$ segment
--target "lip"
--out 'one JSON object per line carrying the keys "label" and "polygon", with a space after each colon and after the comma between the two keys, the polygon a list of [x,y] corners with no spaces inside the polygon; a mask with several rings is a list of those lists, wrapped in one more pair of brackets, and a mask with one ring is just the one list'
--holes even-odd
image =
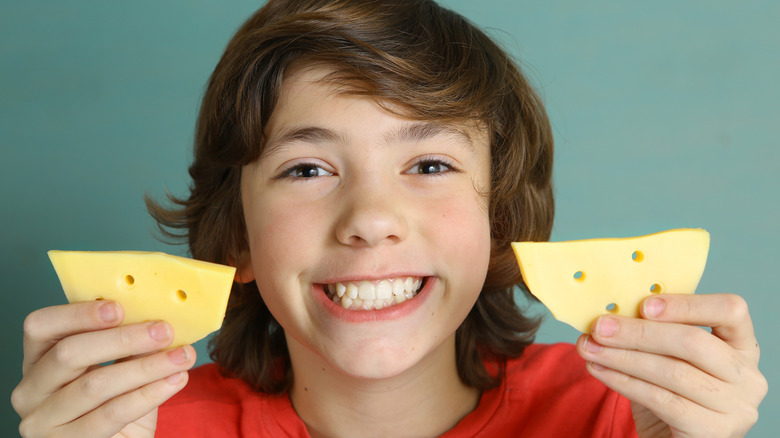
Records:
{"label": "lip", "polygon": [[432,276],[420,273],[404,272],[397,273],[393,273],[385,275],[375,275],[353,276],[343,276],[330,278],[317,282],[318,285],[323,285],[332,284],[340,282],[345,283],[352,282],[354,283],[362,281],[376,282],[388,279],[412,277],[415,278],[430,278]]}
{"label": "lip", "polygon": [[[324,285],[329,283],[319,283],[312,286],[316,301],[332,316],[341,320],[352,323],[363,323],[367,322],[391,320],[403,317],[411,313],[424,304],[427,299],[429,292],[437,282],[435,277],[427,276],[417,276],[424,279],[424,284],[421,290],[412,298],[395,305],[381,309],[367,310],[351,310],[345,309],[328,298]],[[353,278],[347,281],[360,281]],[[363,279],[367,281],[372,281],[372,279]],[[385,278],[394,278],[392,277],[382,277]]]}

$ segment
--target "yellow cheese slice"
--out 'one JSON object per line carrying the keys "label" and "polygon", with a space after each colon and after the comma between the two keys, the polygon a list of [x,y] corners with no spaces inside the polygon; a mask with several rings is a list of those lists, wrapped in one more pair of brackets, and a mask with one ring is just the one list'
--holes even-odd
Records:
{"label": "yellow cheese slice", "polygon": [[531,293],[547,307],[555,318],[570,325],[583,333],[589,333],[593,320],[604,314],[615,314],[633,317],[639,317],[639,306],[642,300],[649,295],[666,293],[693,294],[704,271],[708,253],[710,240],[709,233],[701,229],[675,229],[644,236],[629,238],[612,238],[559,242],[516,242],[512,244],[523,278]]}
{"label": "yellow cheese slice", "polygon": [[154,320],[165,320],[175,329],[172,347],[194,343],[220,328],[224,317],[236,268],[157,252],[123,251],[110,252],[68,251],[51,250],[47,253],[59,278],[68,301],[72,303],[100,299],[110,299],[119,302],[124,310],[123,324],[127,324]]}

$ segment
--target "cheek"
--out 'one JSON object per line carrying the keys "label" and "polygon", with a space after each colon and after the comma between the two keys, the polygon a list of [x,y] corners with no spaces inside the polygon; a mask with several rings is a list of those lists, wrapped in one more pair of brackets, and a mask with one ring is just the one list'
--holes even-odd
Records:
{"label": "cheek", "polygon": [[311,239],[316,237],[312,228],[318,221],[314,220],[305,212],[263,200],[257,203],[253,215],[254,219],[247,218],[247,227],[253,271],[258,289],[264,302],[280,324],[289,329],[286,322],[300,320],[306,307],[304,297],[300,292],[301,275],[319,256]]}
{"label": "cheek", "polygon": [[468,277],[467,281],[478,285],[479,290],[487,271],[490,255],[490,224],[484,201],[477,196],[472,197],[463,197],[440,200],[432,211],[437,211],[436,215],[427,221],[430,232],[436,236],[437,244],[439,251],[443,251]]}
{"label": "cheek", "polygon": [[314,228],[320,222],[312,218],[312,212],[304,211],[299,208],[281,204],[271,199],[257,198],[246,218],[247,232],[254,271],[258,286],[277,287],[284,285],[291,279],[289,274],[310,260],[312,256],[313,241],[318,233]]}

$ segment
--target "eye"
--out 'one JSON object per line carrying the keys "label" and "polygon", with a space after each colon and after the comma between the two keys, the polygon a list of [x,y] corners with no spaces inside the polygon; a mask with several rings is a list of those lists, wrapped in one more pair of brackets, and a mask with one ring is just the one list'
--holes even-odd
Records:
{"label": "eye", "polygon": [[311,178],[334,175],[332,173],[315,164],[307,163],[299,163],[287,169],[282,173],[281,177],[298,178]]}
{"label": "eye", "polygon": [[408,173],[424,175],[432,175],[444,173],[455,170],[447,161],[439,159],[420,159],[408,172]]}

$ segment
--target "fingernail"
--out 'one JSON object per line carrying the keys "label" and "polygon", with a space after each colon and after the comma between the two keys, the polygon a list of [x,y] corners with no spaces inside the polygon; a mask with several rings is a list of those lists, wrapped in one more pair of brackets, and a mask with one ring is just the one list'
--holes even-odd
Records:
{"label": "fingernail", "polygon": [[584,343],[584,349],[589,352],[593,353],[597,353],[603,349],[603,347],[599,345],[588,336],[588,337],[585,338]]}
{"label": "fingernail", "polygon": [[618,329],[618,322],[612,318],[607,317],[603,317],[598,320],[596,328],[596,332],[601,336],[605,337],[609,337],[613,336],[617,333]]}
{"label": "fingernail", "polygon": [[645,300],[643,312],[645,316],[652,317],[658,317],[663,312],[665,308],[665,304],[664,300],[657,298],[649,298]]}
{"label": "fingernail", "polygon": [[179,383],[183,378],[186,372],[182,371],[169,376],[165,378],[166,382],[172,385],[175,385]]}
{"label": "fingernail", "polygon": [[159,321],[153,323],[147,327],[148,334],[150,338],[159,341],[167,340],[170,336],[170,332],[167,324],[163,322]]}
{"label": "fingernail", "polygon": [[186,349],[182,347],[180,347],[170,351],[166,352],[172,364],[180,365],[186,363],[189,359],[189,355]]}
{"label": "fingernail", "polygon": [[598,371],[603,371],[607,369],[607,368],[599,364],[591,362],[590,365],[593,370]]}
{"label": "fingernail", "polygon": [[99,312],[101,319],[105,322],[114,322],[117,318],[117,311],[115,303],[111,302],[103,304],[99,307]]}

